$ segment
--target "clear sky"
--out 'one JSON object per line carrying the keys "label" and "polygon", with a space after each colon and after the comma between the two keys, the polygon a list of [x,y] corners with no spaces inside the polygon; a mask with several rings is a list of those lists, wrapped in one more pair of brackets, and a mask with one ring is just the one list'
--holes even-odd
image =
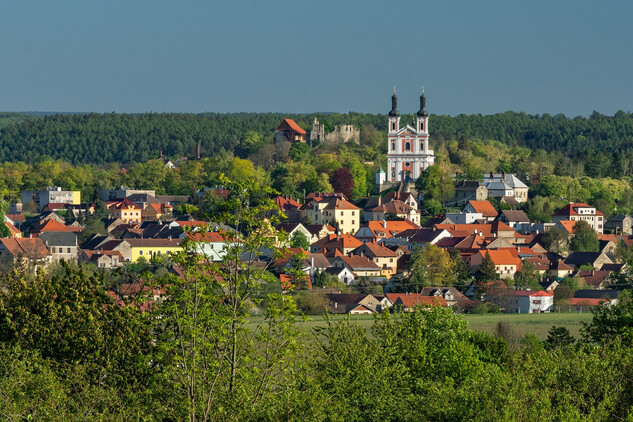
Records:
{"label": "clear sky", "polygon": [[421,85],[425,87],[428,112],[449,115],[514,111],[588,116],[594,109],[605,114],[633,110],[633,1],[535,0],[463,1],[289,0],[167,1],[155,0],[37,0],[5,1],[0,4],[0,111],[163,112],[314,112],[318,111],[388,113],[394,84],[397,88],[401,113],[416,112]]}

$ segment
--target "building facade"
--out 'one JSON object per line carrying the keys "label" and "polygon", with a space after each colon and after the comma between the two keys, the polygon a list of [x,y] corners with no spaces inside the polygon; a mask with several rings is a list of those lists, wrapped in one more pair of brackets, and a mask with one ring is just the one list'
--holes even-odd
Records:
{"label": "building facade", "polygon": [[400,128],[400,114],[397,108],[397,97],[394,91],[392,98],[392,109],[389,113],[388,144],[388,168],[386,176],[387,182],[414,182],[426,168],[434,164],[434,152],[429,147],[428,114],[425,108],[426,99],[424,93],[420,96],[420,108],[416,116],[415,127],[408,125]]}

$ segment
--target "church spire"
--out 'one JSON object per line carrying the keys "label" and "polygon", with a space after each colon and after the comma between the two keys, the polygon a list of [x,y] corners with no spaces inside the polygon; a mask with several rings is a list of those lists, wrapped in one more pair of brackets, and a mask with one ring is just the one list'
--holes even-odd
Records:
{"label": "church spire", "polygon": [[417,116],[423,117],[427,117],[429,115],[428,114],[425,108],[426,98],[424,94],[424,87],[422,87],[422,93],[420,97],[420,108],[418,112],[417,111]]}
{"label": "church spire", "polygon": [[394,88],[394,92],[392,98],[392,108],[390,112],[389,111],[389,116],[396,117],[400,115],[399,111],[397,109],[397,99],[395,85]]}

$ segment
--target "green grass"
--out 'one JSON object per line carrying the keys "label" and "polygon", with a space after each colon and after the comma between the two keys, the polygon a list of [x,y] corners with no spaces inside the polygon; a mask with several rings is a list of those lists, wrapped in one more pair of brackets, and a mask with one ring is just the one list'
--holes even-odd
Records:
{"label": "green grass", "polygon": [[[501,321],[505,333],[516,339],[522,338],[527,334],[533,334],[542,340],[546,339],[550,328],[555,325],[566,327],[574,337],[579,338],[583,322],[590,322],[593,314],[588,313],[560,313],[538,314],[491,314],[475,315],[471,314],[463,315],[471,329],[496,334],[498,325]],[[325,318],[321,316],[312,316],[306,321],[297,322],[302,331],[309,333],[313,328],[325,325]],[[350,315],[350,320],[366,329],[370,329],[374,320],[374,315]],[[249,324],[253,329],[262,318],[253,318]],[[335,320],[343,320],[347,315],[332,315],[331,318]]]}

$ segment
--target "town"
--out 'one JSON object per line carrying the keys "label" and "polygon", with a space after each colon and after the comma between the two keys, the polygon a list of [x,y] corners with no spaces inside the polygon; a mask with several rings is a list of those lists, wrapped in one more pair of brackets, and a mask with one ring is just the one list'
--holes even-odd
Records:
{"label": "town", "polygon": [[[387,167],[375,173],[375,193],[352,200],[348,182],[347,191],[308,192],[300,199],[285,191],[271,196],[275,206],[261,217],[270,227],[265,235],[273,240],[273,248],[260,248],[256,260],[275,274],[278,291],[296,296],[302,313],[314,314],[330,313],[369,314],[390,310],[410,311],[419,306],[449,307],[460,313],[506,312],[513,313],[590,312],[594,307],[617,305],[621,291],[629,285],[627,254],[633,240],[630,215],[615,215],[609,219],[593,205],[563,200],[546,221],[532,221],[523,209],[532,196],[525,175],[487,172],[480,181],[454,174],[442,181],[436,172],[435,155],[429,144],[429,120],[424,92],[420,97],[420,106],[411,124],[402,123],[394,90],[386,135]],[[193,206],[190,195],[157,195],[155,190],[123,186],[99,191],[97,201],[83,202],[80,191],[44,186],[37,190],[21,191],[21,201],[10,204],[4,219],[8,235],[0,239],[0,257],[6,269],[19,269],[30,273],[66,262],[89,266],[105,272],[140,263],[160,262],[165,271],[184,277],[169,256],[182,250],[183,240],[196,241],[203,257],[212,262],[221,263],[232,246],[229,234],[236,228],[216,221],[196,219],[187,209]],[[275,145],[287,144],[294,150],[321,142],[358,143],[360,130],[352,125],[340,125],[327,131],[316,117],[309,133],[288,117],[275,128]],[[216,213],[234,192],[222,186],[210,186],[196,192],[197,200],[212,203]],[[109,293],[119,301],[147,291],[141,279],[133,283],[114,283]],[[174,161],[162,157],[156,162],[170,171],[179,171]],[[351,175],[346,173],[337,186],[345,187]],[[436,198],[441,199],[440,213],[431,205]],[[162,300],[161,294],[154,291],[152,300]],[[444,192],[437,194],[437,183]],[[273,225],[273,215],[280,221]]]}

